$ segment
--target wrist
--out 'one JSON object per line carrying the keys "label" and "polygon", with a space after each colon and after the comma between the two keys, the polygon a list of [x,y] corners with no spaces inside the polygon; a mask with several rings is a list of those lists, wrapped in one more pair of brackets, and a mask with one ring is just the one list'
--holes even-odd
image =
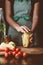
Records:
{"label": "wrist", "polygon": [[19,27],[18,23],[15,27],[15,29],[19,32],[20,25]]}
{"label": "wrist", "polygon": [[16,30],[20,27],[17,23],[17,25],[15,27]]}
{"label": "wrist", "polygon": [[31,33],[34,33],[34,31],[35,30],[31,29]]}

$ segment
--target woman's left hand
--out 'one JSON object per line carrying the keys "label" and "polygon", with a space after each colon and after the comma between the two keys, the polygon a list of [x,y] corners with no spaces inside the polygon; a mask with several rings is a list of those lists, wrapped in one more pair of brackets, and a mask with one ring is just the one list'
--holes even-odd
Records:
{"label": "woman's left hand", "polygon": [[30,43],[34,42],[33,41],[33,33],[31,33],[30,36]]}

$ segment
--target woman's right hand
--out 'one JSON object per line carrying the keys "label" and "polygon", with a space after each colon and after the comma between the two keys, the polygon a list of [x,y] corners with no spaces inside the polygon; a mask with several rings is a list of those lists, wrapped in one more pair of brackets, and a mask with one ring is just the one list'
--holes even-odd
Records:
{"label": "woman's right hand", "polygon": [[23,25],[24,26],[18,26],[16,29],[17,31],[22,33],[27,32],[31,31],[30,30],[27,26]]}

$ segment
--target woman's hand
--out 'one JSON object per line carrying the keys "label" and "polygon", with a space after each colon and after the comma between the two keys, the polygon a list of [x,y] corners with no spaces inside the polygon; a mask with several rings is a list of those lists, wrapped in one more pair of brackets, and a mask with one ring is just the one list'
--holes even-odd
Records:
{"label": "woman's hand", "polygon": [[33,41],[33,32],[32,34],[31,31],[28,27],[24,25],[22,26],[18,26],[16,29],[17,31],[22,33],[26,32],[30,32],[31,34],[30,35],[30,43],[34,42]]}
{"label": "woman's hand", "polygon": [[30,36],[30,43],[34,42],[33,41],[33,33],[31,33]]}
{"label": "woman's hand", "polygon": [[30,30],[27,26],[23,25],[24,26],[20,26],[16,28],[17,31],[22,33],[27,32],[31,31]]}

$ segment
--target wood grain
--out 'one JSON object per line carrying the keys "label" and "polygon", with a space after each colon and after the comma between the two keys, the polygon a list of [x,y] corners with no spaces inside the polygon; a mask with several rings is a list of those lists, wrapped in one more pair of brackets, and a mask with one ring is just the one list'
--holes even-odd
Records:
{"label": "wood grain", "polygon": [[30,54],[43,54],[43,48],[25,48],[21,47],[21,49],[22,51],[27,53]]}

